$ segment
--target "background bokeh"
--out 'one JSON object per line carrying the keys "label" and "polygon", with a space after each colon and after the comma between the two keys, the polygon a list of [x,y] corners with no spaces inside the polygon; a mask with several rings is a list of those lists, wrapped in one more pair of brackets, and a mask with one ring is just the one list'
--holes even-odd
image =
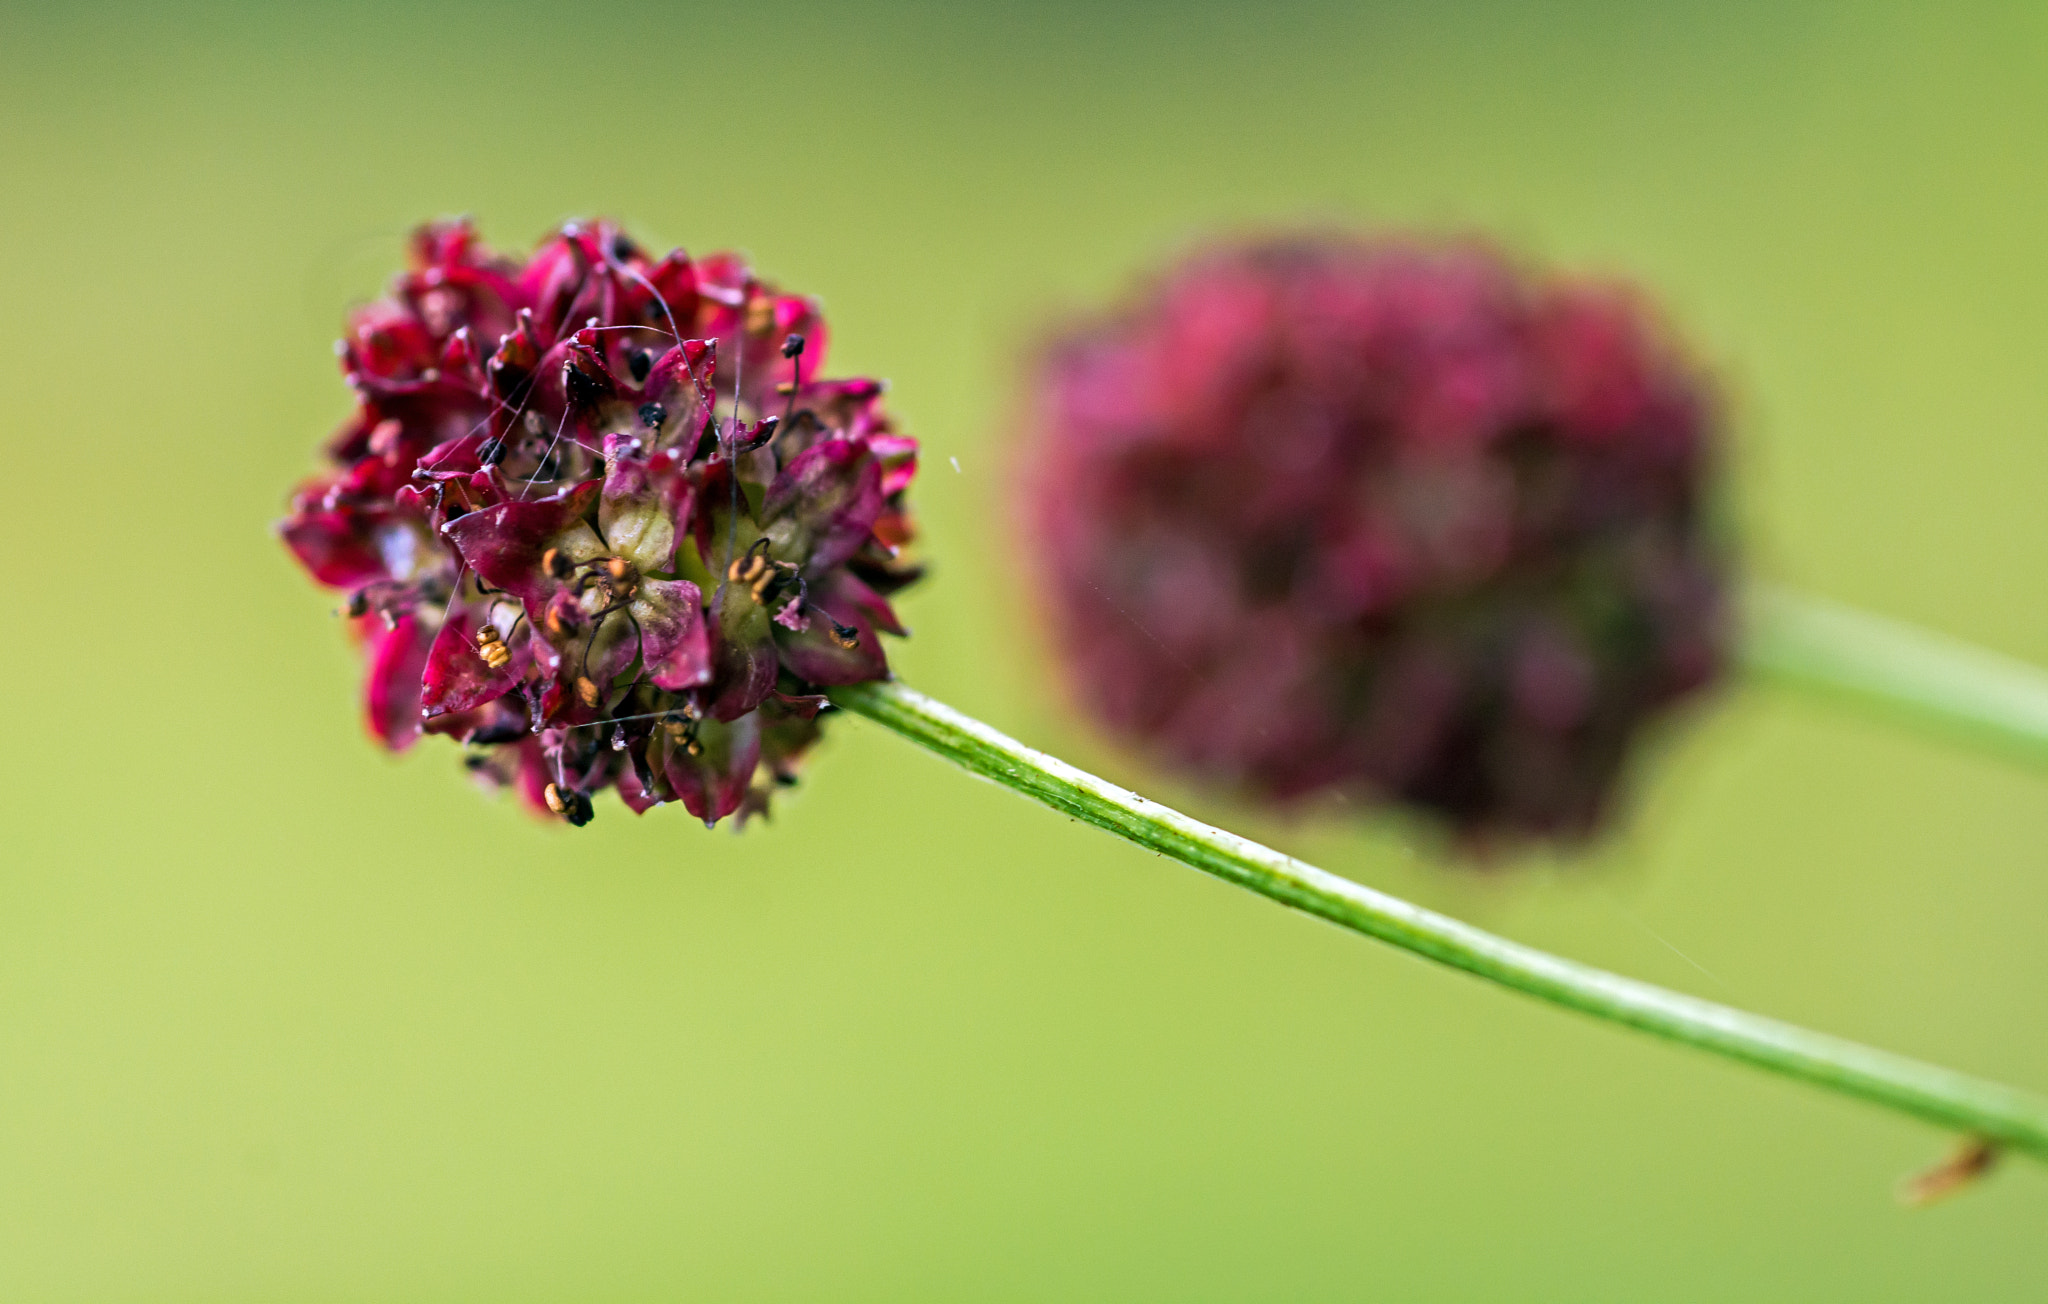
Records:
{"label": "background bokeh", "polygon": [[[328,349],[347,305],[378,290],[414,220],[464,210],[512,249],[571,214],[616,214],[652,241],[748,248],[768,273],[828,301],[838,369],[880,373],[928,454],[917,494],[933,576],[906,601],[905,677],[1033,742],[1142,780],[1062,711],[1002,529],[1004,447],[1020,350],[1063,305],[1092,302],[1211,226],[1325,218],[1496,230],[1542,261],[1642,278],[1725,373],[1738,420],[1732,507],[1756,571],[2048,661],[2048,18],[2038,6],[1039,4],[1001,6],[61,6],[6,3],[0,12],[0,434],[10,491],[0,823],[0,1298],[45,1300],[1212,1299],[1622,1300],[2039,1298],[2048,1177],[2025,1162],[1948,1206],[1903,1212],[1889,1187],[1948,1145],[1931,1129],[1541,1008],[1292,915],[969,780],[860,720],[839,719],[797,797],[742,837],[603,801],[590,829],[549,828],[470,789],[445,742],[390,761],[358,726],[355,665],[331,609],[267,532],[348,400]],[[1784,694],[1738,689],[1677,734],[1644,776],[1631,829],[1589,862],[1538,861],[1492,877],[1444,869],[1389,824],[1274,825],[1173,788],[1154,788],[1357,877],[1570,955],[1999,1077],[2048,1088],[2048,779]]]}

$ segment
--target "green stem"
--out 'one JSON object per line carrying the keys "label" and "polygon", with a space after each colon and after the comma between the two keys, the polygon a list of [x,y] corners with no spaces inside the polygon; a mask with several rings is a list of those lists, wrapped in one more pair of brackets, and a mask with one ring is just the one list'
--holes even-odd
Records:
{"label": "green stem", "polygon": [[2048,1158],[2048,1101],[2008,1087],[1609,973],[1534,949],[1367,888],[1171,810],[1028,747],[901,684],[892,681],[832,689],[835,704],[878,722],[954,763],[1048,806],[1280,903],[1542,1000],[1875,1103],[2042,1158]]}
{"label": "green stem", "polygon": [[2048,765],[2048,671],[1949,637],[1821,599],[1771,587],[1759,587],[1751,593],[1742,658],[1750,671],[1765,681],[1811,689],[1875,708],[1884,714],[2026,761]]}

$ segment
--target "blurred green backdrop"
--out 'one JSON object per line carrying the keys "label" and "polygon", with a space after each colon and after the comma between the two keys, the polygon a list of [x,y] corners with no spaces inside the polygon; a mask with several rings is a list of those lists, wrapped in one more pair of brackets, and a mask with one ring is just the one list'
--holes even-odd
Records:
{"label": "blurred green backdrop", "polygon": [[[678,811],[562,831],[473,793],[444,743],[390,762],[357,725],[357,666],[330,611],[267,531],[348,400],[327,348],[348,302],[376,292],[418,218],[467,210],[510,249],[570,214],[618,214],[651,241],[748,248],[768,273],[828,301],[838,368],[883,374],[928,455],[918,497],[934,577],[908,600],[907,678],[1029,740],[1140,779],[1062,713],[999,524],[1015,353],[1061,305],[1097,299],[1207,227],[1303,217],[1489,227],[1546,261],[1640,276],[1726,372],[1740,421],[1735,504],[1757,570],[2048,661],[2048,132],[2048,16],[2036,7],[1484,5],[494,6],[368,3],[316,9],[6,6],[0,14],[0,437],[13,487],[0,804],[0,1296],[9,1299],[1437,1299],[1622,1300],[2039,1298],[2048,1175],[2019,1162],[1971,1196],[1920,1214],[1895,1207],[1889,1185],[1948,1144],[1917,1125],[1561,1015],[1342,935],[1028,806],[846,718],[774,825],[709,836]],[[1568,954],[2003,1078],[2047,1088],[2048,780],[1796,699],[1746,689],[1701,715],[1644,777],[1637,819],[1593,862],[1483,879],[1433,866],[1389,827],[1274,826],[1198,803],[1341,871]]]}

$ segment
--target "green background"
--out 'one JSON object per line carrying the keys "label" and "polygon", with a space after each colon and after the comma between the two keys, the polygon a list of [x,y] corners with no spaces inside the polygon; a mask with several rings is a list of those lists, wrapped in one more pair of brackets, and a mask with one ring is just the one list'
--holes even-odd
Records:
{"label": "green background", "polygon": [[1309,218],[1490,229],[1545,262],[1641,277],[1722,371],[1737,420],[1733,509],[1756,571],[2048,661],[2048,17],[1967,8],[1342,5],[833,7],[0,8],[0,440],[9,491],[0,850],[0,1298],[49,1300],[1036,1299],[2039,1299],[2048,1175],[2021,1161],[1963,1200],[1908,1213],[1889,1188],[1949,1144],[1923,1126],[1541,1008],[1282,911],[963,777],[862,721],[843,718],[773,825],[708,835],[678,810],[554,829],[474,793],[443,742],[389,761],[358,726],[357,666],[331,610],[267,532],[348,400],[328,350],[347,304],[378,289],[414,220],[464,210],[510,249],[571,214],[617,214],[651,241],[748,248],[770,275],[828,301],[838,370],[882,374],[928,455],[916,496],[934,574],[903,606],[917,633],[895,659],[911,682],[1020,735],[1387,888],[1570,955],[2005,1079],[2048,1088],[2048,779],[1780,692],[1738,688],[1677,733],[1642,777],[1637,817],[1589,863],[1540,862],[1490,876],[1443,868],[1389,825],[1275,824],[1147,779],[1063,712],[1003,529],[1004,441],[1019,383],[1014,359],[1065,306],[1095,302],[1205,229]]}

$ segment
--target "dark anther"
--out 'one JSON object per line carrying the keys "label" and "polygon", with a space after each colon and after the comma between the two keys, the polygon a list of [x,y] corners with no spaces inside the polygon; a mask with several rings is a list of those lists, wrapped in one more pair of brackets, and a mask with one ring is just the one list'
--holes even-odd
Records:
{"label": "dark anther", "polygon": [[481,466],[495,466],[502,461],[506,450],[503,440],[494,437],[485,441],[479,450],[478,459]]}
{"label": "dark anther", "polygon": [[610,739],[610,745],[613,751],[623,751],[627,749],[628,742],[626,733],[622,726],[615,726]]}
{"label": "dark anther", "polygon": [[663,404],[651,402],[641,406],[638,411],[638,416],[642,424],[649,428],[658,428],[665,420],[667,414]]}
{"label": "dark anther", "polygon": [[635,383],[644,383],[651,369],[652,357],[648,351],[641,349],[635,349],[628,354],[627,361],[629,371]]}
{"label": "dark anther", "polygon": [[628,237],[621,233],[614,235],[611,244],[611,255],[615,260],[623,261],[633,256],[636,252],[636,247]]}
{"label": "dark anther", "polygon": [[570,825],[580,827],[590,822],[594,813],[589,797],[581,792],[550,782],[544,792],[544,798],[550,809],[562,816]]}
{"label": "dark anther", "polygon": [[605,389],[604,385],[578,368],[573,361],[566,361],[563,368],[564,384],[568,399],[573,405],[582,406],[592,405],[604,397]]}
{"label": "dark anther", "polygon": [[[784,357],[792,361],[792,378],[786,391],[786,402],[783,416],[786,421],[794,411],[795,396],[802,383],[802,370],[801,355],[806,344],[802,334],[791,333],[785,340],[781,350]],[[782,387],[778,386],[777,393],[785,393]]]}
{"label": "dark anther", "polygon": [[347,615],[352,618],[359,618],[367,614],[369,609],[366,591],[358,590],[350,594],[346,608]]}
{"label": "dark anther", "polygon": [[549,548],[543,553],[542,566],[550,576],[558,581],[567,581],[574,574],[574,563],[558,548]]}
{"label": "dark anther", "polygon": [[858,628],[842,624],[832,619],[831,624],[834,638],[842,648],[852,649],[858,645]]}

